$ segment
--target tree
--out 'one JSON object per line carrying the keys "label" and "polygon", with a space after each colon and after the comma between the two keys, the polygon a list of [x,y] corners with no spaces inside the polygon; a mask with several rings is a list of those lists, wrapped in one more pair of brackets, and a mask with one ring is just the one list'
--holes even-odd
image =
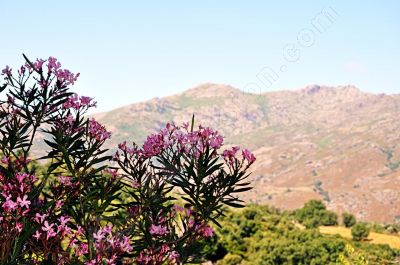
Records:
{"label": "tree", "polygon": [[325,206],[322,201],[316,200],[311,200],[305,204],[302,209],[298,209],[295,213],[296,218],[304,225],[308,228],[313,228],[317,227],[321,225],[325,225],[329,226],[337,224],[337,217],[336,213],[327,210]]}
{"label": "tree", "polygon": [[355,216],[349,213],[344,212],[342,215],[342,219],[343,223],[345,226],[345,227],[349,228],[355,225],[356,224],[356,220]]}
{"label": "tree", "polygon": [[365,223],[357,223],[352,227],[351,232],[353,240],[357,241],[361,241],[367,238],[369,234],[369,229]]}

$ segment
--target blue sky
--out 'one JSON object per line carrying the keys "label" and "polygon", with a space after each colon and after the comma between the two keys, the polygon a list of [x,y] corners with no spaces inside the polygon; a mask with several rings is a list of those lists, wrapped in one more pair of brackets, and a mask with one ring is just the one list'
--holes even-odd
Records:
{"label": "blue sky", "polygon": [[400,93],[400,69],[397,64],[400,60],[400,1],[197,1],[62,1],[2,1],[0,7],[1,13],[0,64],[16,67],[22,63],[22,52],[32,58],[54,56],[60,59],[65,67],[82,75],[74,88],[79,94],[94,96],[99,102],[98,111],[105,111],[120,106],[152,98],[174,94],[202,83],[209,82],[229,84],[245,91],[262,92],[300,88],[310,84],[340,85],[353,84],[365,91],[377,93]]}

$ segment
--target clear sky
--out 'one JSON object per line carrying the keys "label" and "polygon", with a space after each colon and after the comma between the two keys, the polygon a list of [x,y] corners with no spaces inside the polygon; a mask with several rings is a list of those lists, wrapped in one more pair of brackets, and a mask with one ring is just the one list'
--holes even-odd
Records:
{"label": "clear sky", "polygon": [[209,82],[229,84],[246,91],[264,92],[274,90],[301,88],[309,84],[341,85],[354,84],[363,90],[378,93],[400,93],[400,1],[216,1],[90,1],[0,1],[1,28],[0,47],[0,64],[15,67],[23,62],[21,54],[26,53],[30,58],[54,56],[60,59],[64,66],[74,72],[81,72],[81,77],[75,88],[78,93],[95,97],[99,103],[98,111],[110,110],[116,107],[152,98],[174,94],[202,83]]}

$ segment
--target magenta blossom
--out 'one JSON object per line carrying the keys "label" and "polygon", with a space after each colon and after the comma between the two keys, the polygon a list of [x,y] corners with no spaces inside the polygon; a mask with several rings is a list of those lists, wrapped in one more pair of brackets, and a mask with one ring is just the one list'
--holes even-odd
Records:
{"label": "magenta blossom", "polygon": [[244,149],[242,152],[243,158],[248,161],[249,164],[252,164],[256,159],[254,155],[247,149]]}
{"label": "magenta blossom", "polygon": [[160,225],[156,225],[152,224],[149,231],[150,231],[150,234],[155,235],[162,236],[167,234],[168,232],[167,228],[164,226]]}
{"label": "magenta blossom", "polygon": [[12,72],[12,69],[7,65],[2,71],[1,75],[2,73],[2,75],[11,76]]}
{"label": "magenta blossom", "polygon": [[90,120],[89,121],[89,133],[91,136],[92,137],[99,141],[105,141],[105,140],[110,138],[111,137],[111,133],[107,131],[105,127],[99,123],[93,118]]}
{"label": "magenta blossom", "polygon": [[22,207],[30,208],[29,207],[29,206],[31,203],[27,198],[29,197],[26,195],[24,195],[22,199],[19,196],[17,199],[17,203]]}

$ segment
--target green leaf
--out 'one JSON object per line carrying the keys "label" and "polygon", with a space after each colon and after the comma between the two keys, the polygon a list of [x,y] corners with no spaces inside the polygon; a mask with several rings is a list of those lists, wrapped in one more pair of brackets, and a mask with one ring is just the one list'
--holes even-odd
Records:
{"label": "green leaf", "polygon": [[4,91],[7,86],[7,84],[2,85],[4,86],[0,86],[0,93]]}

